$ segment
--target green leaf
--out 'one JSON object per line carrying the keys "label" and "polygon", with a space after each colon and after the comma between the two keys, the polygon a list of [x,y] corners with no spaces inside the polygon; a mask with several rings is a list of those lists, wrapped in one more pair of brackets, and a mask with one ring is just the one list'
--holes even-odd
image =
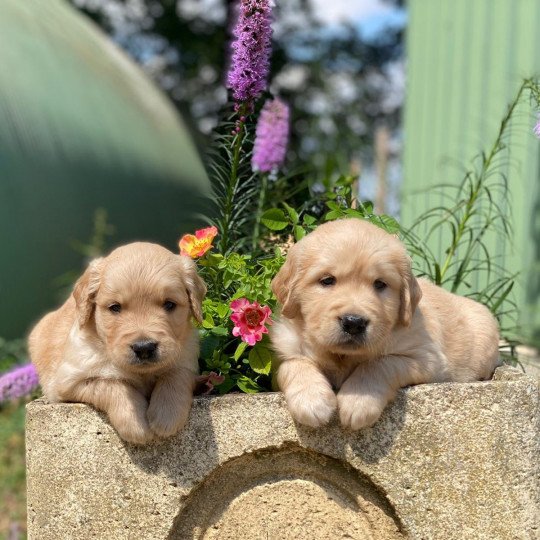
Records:
{"label": "green leaf", "polygon": [[207,359],[211,358],[215,350],[219,347],[220,341],[218,337],[208,334],[201,339],[200,354],[201,358]]}
{"label": "green leaf", "polygon": [[303,221],[304,225],[312,225],[316,222],[316,218],[315,217],[308,214],[306,214],[305,216],[304,214]]}
{"label": "green leaf", "polygon": [[332,211],[328,212],[325,216],[325,220],[327,221],[330,221],[338,219],[343,217],[343,212],[340,210],[334,210],[336,211]]}
{"label": "green leaf", "polygon": [[219,264],[223,259],[223,255],[215,253],[207,253],[205,256],[198,261],[201,266],[210,267],[218,266]]}
{"label": "green leaf", "polygon": [[248,344],[247,343],[242,341],[237,347],[233,356],[236,361],[241,357],[246,348]]}
{"label": "green leaf", "polygon": [[266,375],[270,373],[272,357],[270,350],[263,346],[257,345],[251,349],[248,357],[251,368],[257,373]]}
{"label": "green leaf", "polygon": [[207,312],[202,323],[203,328],[210,329],[214,328],[215,323],[211,314]]}
{"label": "green leaf", "polygon": [[229,334],[229,332],[227,328],[224,328],[220,326],[214,326],[216,327],[211,328],[210,332],[215,335],[220,336],[228,336]]}
{"label": "green leaf", "polygon": [[240,390],[246,393],[257,393],[263,390],[255,381],[244,375],[237,379],[236,384]]}
{"label": "green leaf", "polygon": [[361,211],[356,209],[349,208],[344,211],[345,216],[361,219],[365,219],[366,215]]}
{"label": "green leaf", "polygon": [[296,241],[298,241],[302,239],[306,234],[306,230],[301,226],[299,225],[295,225],[294,228],[294,236]]}
{"label": "green leaf", "polygon": [[441,269],[440,266],[436,261],[434,265],[435,271],[435,275],[434,280],[435,284],[439,285],[443,284],[442,283]]}
{"label": "green leaf", "polygon": [[221,318],[225,318],[228,314],[230,309],[228,305],[223,303],[219,303],[216,308],[217,315]]}
{"label": "green leaf", "polygon": [[381,215],[377,216],[372,216],[367,219],[374,224],[387,231],[388,233],[393,234],[400,232],[400,227],[397,221],[393,217],[386,215]]}
{"label": "green leaf", "polygon": [[334,201],[327,201],[326,206],[331,210],[337,211],[341,211],[342,209],[338,203]]}
{"label": "green leaf", "polygon": [[282,210],[275,208],[265,211],[261,217],[261,222],[267,227],[271,230],[277,231],[282,230],[289,225],[289,221]]}
{"label": "green leaf", "polygon": [[509,294],[513,288],[514,284],[514,281],[511,281],[507,288],[492,307],[491,309],[494,314],[497,314],[497,311],[506,298]]}
{"label": "green leaf", "polygon": [[291,220],[293,224],[297,224],[299,220],[299,216],[296,210],[290,206],[286,203],[283,203],[283,205],[287,211]]}
{"label": "green leaf", "polygon": [[222,395],[228,393],[236,384],[236,380],[230,377],[227,377],[224,381],[224,382],[219,385],[216,385],[215,387],[219,394]]}
{"label": "green leaf", "polygon": [[368,215],[373,213],[373,203],[370,201],[366,201],[362,202],[359,202],[359,207],[364,214]]}

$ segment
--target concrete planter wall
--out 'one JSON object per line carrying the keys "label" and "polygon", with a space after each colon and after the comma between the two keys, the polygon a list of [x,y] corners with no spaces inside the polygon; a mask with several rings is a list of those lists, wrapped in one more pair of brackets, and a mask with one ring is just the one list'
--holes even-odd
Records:
{"label": "concrete planter wall", "polygon": [[490,383],[423,385],[403,390],[374,427],[352,434],[335,425],[317,430],[294,425],[281,394],[237,395],[196,399],[187,428],[173,439],[141,448],[124,444],[101,415],[88,406],[77,404],[50,405],[40,400],[27,406],[28,528],[30,540],[84,539],[271,539],[404,538],[427,539],[540,539],[540,423],[538,382],[510,368],[500,368]]}

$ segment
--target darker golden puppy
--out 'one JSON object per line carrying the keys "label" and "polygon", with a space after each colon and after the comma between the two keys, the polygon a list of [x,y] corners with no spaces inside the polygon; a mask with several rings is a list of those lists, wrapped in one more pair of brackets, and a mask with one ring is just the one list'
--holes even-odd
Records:
{"label": "darker golden puppy", "polygon": [[273,291],[282,305],[281,318],[273,327],[271,339],[280,360],[277,381],[286,398],[291,413],[298,422],[316,427],[327,423],[337,408],[343,426],[357,430],[375,423],[388,403],[394,399],[399,388],[420,383],[451,381],[471,381],[490,378],[498,359],[498,329],[496,321],[487,308],[469,299],[454,295],[424,280],[417,280],[412,274],[410,260],[402,243],[395,237],[365,221],[351,219],[325,223],[292,247],[284,265],[272,282]]}
{"label": "darker golden puppy", "polygon": [[196,273],[195,264],[189,258],[176,255],[162,247],[148,243],[134,243],[116,249],[107,257],[94,260],[76,284],[73,293],[63,306],[43,318],[32,331],[29,340],[30,357],[36,366],[45,396],[50,401],[71,401],[88,403],[107,413],[112,425],[124,440],[135,443],[145,443],[156,437],[167,437],[177,432],[186,422],[191,405],[194,382],[198,369],[198,334],[191,322],[191,315],[201,321],[201,304],[206,291],[205,285]]}

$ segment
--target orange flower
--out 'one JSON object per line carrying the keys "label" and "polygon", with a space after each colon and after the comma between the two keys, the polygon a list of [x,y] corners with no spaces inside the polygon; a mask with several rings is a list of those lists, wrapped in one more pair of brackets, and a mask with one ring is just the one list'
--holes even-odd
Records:
{"label": "orange flower", "polygon": [[195,235],[189,234],[184,235],[180,240],[179,245],[181,255],[185,255],[194,258],[202,257],[212,246],[212,241],[218,232],[216,226],[212,226],[204,229],[196,230]]}

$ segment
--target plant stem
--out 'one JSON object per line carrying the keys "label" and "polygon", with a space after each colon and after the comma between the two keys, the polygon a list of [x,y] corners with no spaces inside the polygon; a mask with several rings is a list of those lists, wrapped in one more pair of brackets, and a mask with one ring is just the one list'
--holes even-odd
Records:
{"label": "plant stem", "polygon": [[[466,231],[466,227],[469,220],[472,216],[472,211],[480,193],[484,185],[484,181],[494,158],[504,147],[502,140],[516,107],[520,101],[524,90],[529,86],[529,81],[524,81],[520,87],[514,99],[509,106],[505,115],[500,125],[498,134],[488,155],[483,157],[481,170],[478,174],[468,199],[463,213],[458,225],[457,230],[450,247],[440,273],[440,281],[442,283],[458,248],[463,235]],[[454,293],[458,284],[454,283],[452,290]]]}
{"label": "plant stem", "polygon": [[263,173],[261,180],[261,186],[258,203],[254,224],[252,236],[252,250],[255,251],[257,247],[257,242],[259,238],[260,228],[260,220],[263,213],[264,206],[266,198],[266,194],[268,186],[268,175]]}
{"label": "plant stem", "polygon": [[[227,190],[226,199],[224,203],[220,229],[221,234],[220,247],[221,254],[226,254],[230,246],[230,233],[229,229],[232,218],[232,214],[234,199],[239,179],[238,176],[238,171],[242,146],[245,135],[245,125],[243,125],[233,140],[233,157],[231,165],[231,170]],[[239,113],[239,117],[243,115],[242,108]]]}

